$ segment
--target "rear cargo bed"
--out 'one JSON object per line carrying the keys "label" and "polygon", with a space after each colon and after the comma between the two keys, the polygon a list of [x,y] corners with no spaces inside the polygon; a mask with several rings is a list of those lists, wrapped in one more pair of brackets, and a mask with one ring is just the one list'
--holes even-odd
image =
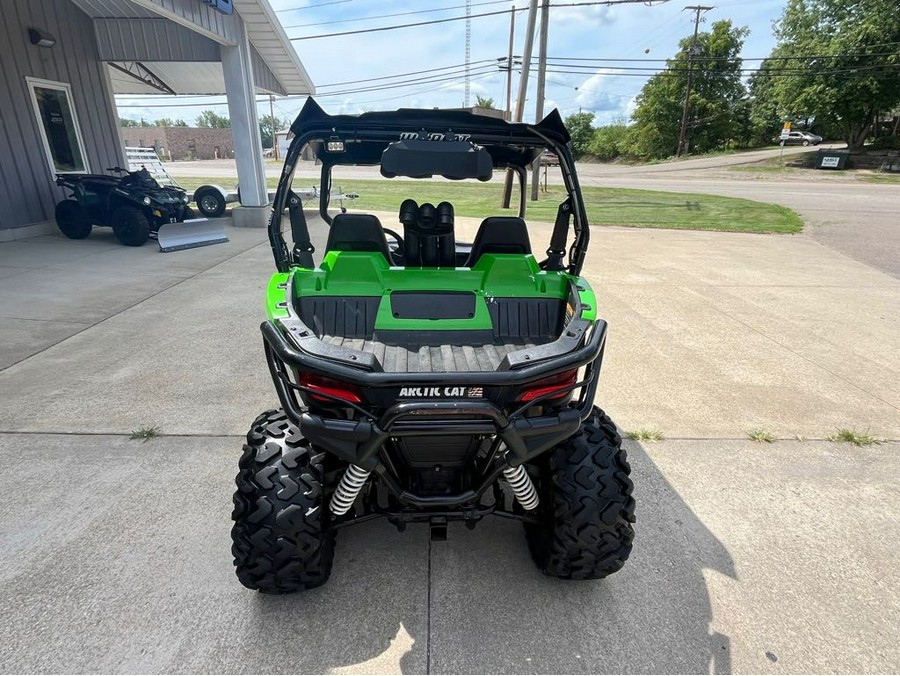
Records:
{"label": "rear cargo bed", "polygon": [[476,346],[468,345],[418,345],[413,343],[405,345],[388,344],[375,340],[324,335],[320,338],[328,344],[375,354],[385,372],[431,373],[450,372],[474,372],[495,371],[508,353],[542,344],[537,342],[499,343]]}

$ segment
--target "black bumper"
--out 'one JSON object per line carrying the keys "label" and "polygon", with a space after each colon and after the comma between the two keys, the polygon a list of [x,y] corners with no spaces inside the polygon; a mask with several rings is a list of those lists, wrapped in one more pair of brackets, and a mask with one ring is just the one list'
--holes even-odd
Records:
{"label": "black bumper", "polygon": [[[285,412],[313,445],[347,462],[378,474],[389,490],[401,503],[413,507],[455,507],[474,503],[496,480],[505,468],[527,462],[574,434],[592,409],[606,337],[606,323],[599,319],[580,347],[567,354],[514,370],[468,373],[403,373],[369,372],[329,361],[292,346],[274,325],[267,322],[262,325],[266,357],[277,393]],[[504,409],[488,399],[430,400],[403,401],[381,409],[373,410],[335,398],[335,404],[353,409],[356,415],[350,420],[307,409],[298,401],[297,394],[310,392],[291,378],[291,371],[307,371],[338,379],[365,388],[394,388],[412,383],[475,384],[498,388],[515,388],[558,373],[585,366],[583,379],[570,387],[581,392],[577,399],[544,415],[525,417],[526,411],[540,405],[545,397]],[[417,495],[403,489],[399,477],[380,460],[379,453],[388,438],[448,435],[494,436],[497,453],[482,473],[476,486],[456,495]]]}

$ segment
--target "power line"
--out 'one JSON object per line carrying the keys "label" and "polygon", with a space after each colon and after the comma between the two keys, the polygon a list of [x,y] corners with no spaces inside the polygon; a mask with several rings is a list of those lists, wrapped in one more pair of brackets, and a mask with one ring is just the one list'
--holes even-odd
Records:
{"label": "power line", "polygon": [[[456,69],[462,67],[466,64],[461,63],[450,66],[439,67],[435,68],[396,74],[381,77],[371,78],[318,85],[317,89],[324,87],[331,87],[340,85],[360,83],[390,79],[444,70]],[[471,63],[476,64],[489,62],[493,63],[496,59],[480,59]]]}
{"label": "power line", "polygon": [[[815,71],[814,76],[827,75],[866,73],[872,73],[880,69],[888,70],[895,69],[900,73],[900,63],[895,64],[881,64],[872,66]],[[661,70],[654,72],[622,72],[602,73],[611,77],[638,77],[642,78],[655,77],[678,77],[682,74],[687,72],[687,68]],[[795,77],[799,75],[807,75],[810,71],[801,69],[791,70],[747,69],[738,72],[745,76],[749,74],[767,77]],[[586,71],[577,70],[551,69],[546,72],[563,74],[586,75]]]}
{"label": "power line", "polygon": [[332,0],[312,5],[301,7],[289,8],[274,10],[278,13],[296,11],[301,11],[307,9],[315,9],[321,7],[338,4],[343,4],[354,1],[352,0]]}
{"label": "power line", "polygon": [[[694,62],[715,61],[726,61],[730,60],[759,62],[766,61],[787,61],[825,59],[848,59],[856,57],[867,57],[898,56],[897,51],[887,52],[829,55],[804,55],[785,57],[774,56],[762,57],[705,57],[701,56],[695,57]],[[609,62],[666,63],[674,59],[624,58],[598,58],[576,57],[549,56],[548,59],[561,61],[584,62]]]}
{"label": "power line", "polygon": [[[420,26],[431,25],[482,17],[495,16],[512,12],[523,12],[526,8],[514,8],[516,9],[502,10],[473,14],[469,17],[463,16],[452,17],[427,21],[371,28],[288,38],[292,41],[308,40],[396,30]],[[558,7],[575,7],[605,5],[634,4],[641,2],[650,6],[656,3],[665,3],[671,0],[593,0],[584,2],[559,3],[553,6]]]}
{"label": "power line", "polygon": [[[289,29],[346,23],[351,23],[386,18],[441,12],[464,8],[467,5],[454,5],[446,7],[423,10],[417,10],[388,14],[342,19],[286,26],[284,28]],[[484,2],[471,3],[473,7],[489,5],[504,4],[509,0],[489,0]]]}
{"label": "power line", "polygon": [[[455,21],[466,20],[466,16],[460,17],[453,17],[420,22],[373,28],[356,30],[289,38],[290,41],[310,40],[376,32],[390,31],[419,26],[438,24]],[[497,11],[474,14],[467,18],[474,18],[506,14],[514,10],[499,10]],[[521,11],[523,10],[517,9],[513,11]]]}

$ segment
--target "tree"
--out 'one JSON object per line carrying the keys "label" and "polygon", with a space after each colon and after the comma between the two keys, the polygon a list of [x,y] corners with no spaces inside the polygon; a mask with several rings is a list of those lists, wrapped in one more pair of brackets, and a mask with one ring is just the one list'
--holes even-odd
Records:
{"label": "tree", "polygon": [[477,107],[493,109],[494,107],[494,99],[489,97],[483,97],[477,94],[475,106]]}
{"label": "tree", "polygon": [[589,146],[590,154],[605,162],[613,160],[626,153],[628,130],[627,126],[623,121],[594,129]]}
{"label": "tree", "polygon": [[218,114],[211,110],[203,110],[198,116],[196,122],[198,127],[215,128],[230,128],[230,121],[228,117],[218,115]]}
{"label": "tree", "polygon": [[[733,142],[740,137],[741,125],[736,115],[740,103],[747,93],[741,80],[742,61],[739,56],[745,37],[750,33],[746,27],[734,27],[729,20],[714,22],[709,32],[699,33],[697,40],[697,58],[693,59],[693,85],[691,94],[688,133],[689,145],[693,152],[703,153]],[[679,52],[666,62],[666,69],[650,78],[637,98],[637,106],[633,115],[635,122],[629,133],[629,145],[633,154],[647,159],[667,157],[675,153],[677,149],[688,74],[691,58],[692,37],[681,39]]]}
{"label": "tree", "polygon": [[290,124],[289,120],[270,115],[264,115],[259,118],[259,123],[262,142],[263,147],[273,147],[273,139],[277,131],[287,128]]}
{"label": "tree", "polygon": [[119,126],[124,128],[133,127],[137,127],[141,126],[139,121],[127,118],[119,117]]}
{"label": "tree", "polygon": [[159,119],[155,120],[153,124],[160,127],[186,127],[187,123],[182,119],[174,119],[164,117]]}
{"label": "tree", "polygon": [[586,154],[590,152],[590,145],[594,134],[594,130],[592,125],[594,118],[594,113],[590,112],[574,113],[565,118],[564,123],[571,137],[571,143],[575,159],[579,159]]}
{"label": "tree", "polygon": [[778,44],[765,65],[778,75],[772,89],[772,100],[791,117],[811,118],[837,126],[852,151],[861,149],[876,114],[889,111],[900,103],[900,51],[895,47],[900,41],[900,17],[895,0],[789,0],[775,30]]}

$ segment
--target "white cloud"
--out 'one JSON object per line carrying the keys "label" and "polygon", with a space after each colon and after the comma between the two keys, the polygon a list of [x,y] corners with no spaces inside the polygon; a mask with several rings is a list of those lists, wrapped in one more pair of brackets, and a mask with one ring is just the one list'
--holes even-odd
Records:
{"label": "white cloud", "polygon": [[615,69],[603,68],[598,70],[580,85],[575,99],[581,108],[596,114],[613,111],[622,112],[626,110],[628,98],[616,93],[611,93],[609,83],[616,75],[622,72]]}
{"label": "white cloud", "polygon": [[[551,13],[550,27],[569,28],[573,25],[595,28],[613,23],[615,19],[615,14],[612,7],[601,5],[568,7],[562,6],[552,8]],[[568,24],[560,27],[559,24]]]}

